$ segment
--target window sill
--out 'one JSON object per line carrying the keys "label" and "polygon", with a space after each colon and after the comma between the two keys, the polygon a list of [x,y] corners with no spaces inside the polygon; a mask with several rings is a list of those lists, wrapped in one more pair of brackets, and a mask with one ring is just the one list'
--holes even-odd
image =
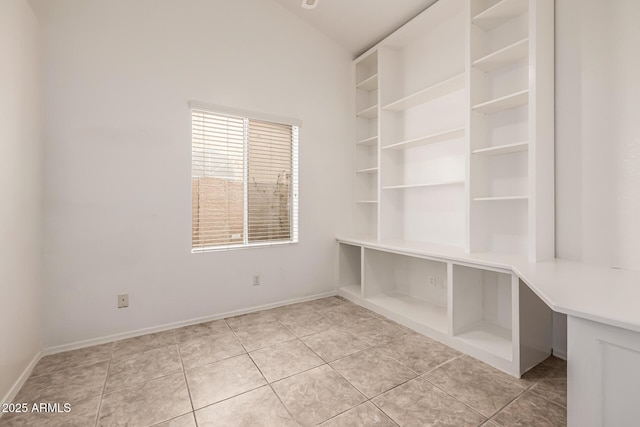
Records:
{"label": "window sill", "polygon": [[297,244],[300,242],[297,240],[293,241],[268,242],[262,243],[254,243],[246,245],[242,244],[219,246],[206,247],[202,248],[192,248],[191,252],[192,254],[225,251],[231,250],[248,249],[263,248],[290,245]]}

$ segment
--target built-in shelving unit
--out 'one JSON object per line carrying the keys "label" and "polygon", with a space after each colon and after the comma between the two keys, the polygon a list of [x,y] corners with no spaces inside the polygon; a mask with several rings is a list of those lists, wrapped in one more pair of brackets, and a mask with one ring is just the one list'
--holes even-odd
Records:
{"label": "built-in shelving unit", "polygon": [[377,105],[373,105],[368,107],[367,107],[357,113],[357,116],[363,118],[368,119],[372,119],[377,117],[378,115],[378,107]]}
{"label": "built-in shelving unit", "polygon": [[523,90],[518,92],[499,97],[473,106],[474,111],[485,114],[491,114],[526,105],[528,103],[529,95],[529,90]]}
{"label": "built-in shelving unit", "polygon": [[498,201],[519,200],[527,200],[529,196],[499,196],[495,197],[474,197],[473,200],[476,201]]}
{"label": "built-in shelving unit", "polygon": [[404,150],[430,144],[454,139],[464,137],[465,133],[464,127],[449,130],[419,137],[395,143],[382,147],[383,150]]}
{"label": "built-in shelving unit", "polygon": [[522,152],[527,151],[529,146],[527,142],[519,142],[517,143],[507,144],[496,146],[483,148],[479,148],[472,151],[472,154],[477,155],[493,156],[498,155],[508,154]]}
{"label": "built-in shelving unit", "polygon": [[412,23],[390,36],[374,49],[378,52],[379,65],[380,127],[379,181],[380,185],[378,239],[402,239],[438,243],[447,243],[463,247],[465,243],[464,229],[465,193],[465,111],[468,105],[465,83],[465,3],[445,0],[435,3],[427,13],[419,15]]}
{"label": "built-in shelving unit", "polygon": [[468,62],[471,106],[468,123],[469,143],[469,251],[474,252],[490,251],[523,255],[534,261],[554,259],[554,234],[553,217],[554,191],[552,170],[554,160],[553,135],[553,3],[537,0],[479,0],[469,4],[469,29]]}
{"label": "built-in shelving unit", "polygon": [[[481,260],[471,258],[460,249],[408,244],[398,241],[384,242],[339,239],[340,265],[340,295],[486,362],[514,376],[519,376],[549,356],[551,344],[551,310],[525,285],[511,270],[495,265],[484,265]],[[527,331],[526,344],[521,341],[521,330]],[[360,264],[362,272],[353,271]],[[534,318],[523,317],[535,313]]]}
{"label": "built-in shelving unit", "polygon": [[372,91],[377,90],[378,82],[378,74],[376,73],[356,84],[356,88],[358,89],[362,89],[368,91]]}
{"label": "built-in shelving unit", "polygon": [[525,38],[476,60],[472,62],[473,67],[485,72],[489,72],[497,70],[526,59],[528,58],[528,48],[529,42],[528,38]]}
{"label": "built-in shelving unit", "polygon": [[[355,113],[356,124],[354,182],[354,239],[341,239],[339,294],[514,375],[519,375],[549,354],[531,349],[531,343],[522,344],[518,333],[526,320],[519,317],[523,302],[532,311],[544,310],[532,296],[522,297],[522,284],[513,273],[468,254],[489,254],[481,259],[503,256],[539,261],[554,259],[553,110],[553,2],[542,0],[440,0],[354,61]],[[411,249],[417,246],[431,248],[426,251]],[[353,270],[355,264],[362,267],[357,275]]]}
{"label": "built-in shelving unit", "polygon": [[461,308],[453,312],[453,336],[477,348],[495,355],[507,361],[513,361],[513,341],[512,324],[513,314],[512,281],[516,280],[512,274],[458,265],[453,265],[453,303]]}
{"label": "built-in shelving unit", "polygon": [[357,145],[366,146],[374,146],[378,144],[378,139],[377,135],[373,135],[375,136],[367,137],[365,138],[356,142]]}
{"label": "built-in shelving unit", "polygon": [[376,173],[378,172],[378,168],[376,167],[369,167],[371,168],[366,168],[356,171],[356,173],[368,173],[366,174]]}
{"label": "built-in shelving unit", "polygon": [[447,95],[453,92],[464,88],[464,74],[460,74],[436,84],[403,97],[384,106],[383,109],[390,111],[403,111],[431,101],[443,96]]}
{"label": "built-in shelving unit", "polygon": [[362,236],[375,237],[378,232],[379,182],[379,107],[380,103],[378,85],[379,85],[378,56],[377,52],[373,51],[357,60],[355,65],[356,115],[356,127],[355,160],[354,214],[355,234]]}
{"label": "built-in shelving unit", "polygon": [[[367,285],[364,290],[364,297],[381,309],[390,312],[400,312],[412,322],[427,325],[442,334],[446,334],[448,330],[446,281],[447,267],[445,263],[414,257],[408,257],[383,251],[364,248],[363,277]],[[433,283],[432,287],[425,287],[415,286],[417,277],[433,277]]]}
{"label": "built-in shelving unit", "polygon": [[340,273],[339,278],[342,291],[356,297],[361,296],[361,285],[362,281],[361,274],[362,270],[361,261],[362,248],[358,246],[346,244],[339,245],[339,269]]}
{"label": "built-in shelving unit", "polygon": [[[527,12],[528,4],[529,0],[503,0],[496,2],[491,6],[474,15],[471,22],[484,30],[489,31],[505,24],[510,20]],[[477,3],[482,3],[486,4],[487,2],[478,1]]]}
{"label": "built-in shelving unit", "polygon": [[405,189],[425,187],[432,187],[452,185],[464,185],[464,181],[460,180],[461,181],[457,181],[435,182],[429,183],[407,184],[401,185],[383,186],[382,189],[385,190],[390,190]]}

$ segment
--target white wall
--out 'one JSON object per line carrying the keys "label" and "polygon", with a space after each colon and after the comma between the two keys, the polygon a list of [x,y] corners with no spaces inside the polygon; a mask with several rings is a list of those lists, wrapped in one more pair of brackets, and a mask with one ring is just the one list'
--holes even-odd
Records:
{"label": "white wall", "polygon": [[42,167],[43,149],[40,134],[39,112],[40,106],[39,73],[36,18],[26,0],[1,0],[0,5],[0,295],[0,402],[12,398],[11,389],[39,352],[42,345],[41,297],[42,293],[42,225],[43,219],[42,196]]}
{"label": "white wall", "polygon": [[636,0],[556,0],[556,257],[640,271],[640,145],[640,56],[637,51],[640,44],[640,26],[636,25],[640,13],[640,3]]}
{"label": "white wall", "polygon": [[[45,82],[46,204],[45,237],[46,305],[45,311],[47,346],[54,346],[331,291],[334,287],[335,234],[350,223],[350,159],[345,145],[354,139],[350,117],[349,54],[274,2],[262,0],[229,1],[225,0],[31,0],[42,23]],[[197,254],[190,254],[190,113],[186,101],[195,100],[301,119],[300,152],[300,244],[281,247]],[[130,308],[117,310],[116,293],[130,292]],[[253,288],[251,275],[261,273],[263,285]]]}
{"label": "white wall", "polygon": [[[640,271],[640,153],[640,57],[637,52],[640,41],[640,27],[636,22],[640,14],[640,3],[636,0],[556,0],[556,256],[561,258]],[[554,351],[566,354],[566,317],[557,314],[554,318]]]}

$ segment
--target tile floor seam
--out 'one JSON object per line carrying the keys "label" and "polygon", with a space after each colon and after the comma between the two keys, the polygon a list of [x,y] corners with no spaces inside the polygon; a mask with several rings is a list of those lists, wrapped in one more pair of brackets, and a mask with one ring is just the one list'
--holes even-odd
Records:
{"label": "tile floor seam", "polygon": [[235,338],[242,347],[247,355],[249,352],[243,343],[237,335],[235,330],[231,327],[227,321],[227,318],[224,318],[225,322],[231,331]]}
{"label": "tile floor seam", "polygon": [[[328,364],[332,363],[348,358],[369,350],[376,349],[372,346],[366,348],[365,349],[359,350],[355,352],[330,361],[326,361],[324,362]],[[319,356],[319,357],[323,358],[320,356]]]}
{"label": "tile floor seam", "polygon": [[[511,399],[505,404],[499,408],[489,416],[481,415],[486,417],[488,419],[485,422],[491,419],[504,409],[510,404],[532,388],[537,382],[534,382],[525,388],[521,388],[519,393]],[[455,399],[461,401],[455,397],[447,392],[436,384],[425,377],[429,373],[433,372],[436,368],[432,370],[418,376],[428,382],[437,388],[441,390]],[[440,365],[439,367],[446,365],[448,363],[465,356],[464,354],[463,354],[451,360]],[[501,378],[496,378],[506,383],[518,385],[517,383]],[[464,404],[472,408],[470,404]],[[474,410],[479,413],[479,410],[475,409]]]}
{"label": "tile floor seam", "polygon": [[421,374],[418,374],[418,376],[422,376],[421,377],[427,374],[431,373],[436,370],[447,364],[459,359],[465,355],[463,354],[461,354],[461,355],[453,357],[453,358],[446,361],[428,370]]}
{"label": "tile floor seam", "polygon": [[[342,376],[340,372],[336,371],[335,368],[328,363],[331,367],[335,371],[347,381],[355,388],[363,394],[367,400],[371,400],[406,383],[420,377],[420,375],[415,373],[415,372],[408,368],[409,370],[415,374],[415,376],[404,381],[386,390],[375,395],[370,398],[363,393],[358,387],[350,382],[346,377]],[[400,364],[400,362],[395,361],[395,359],[390,359]],[[349,357],[354,355],[348,355],[344,358]],[[406,368],[403,364],[402,366]],[[365,351],[367,350],[362,350]],[[353,353],[356,354],[358,353]]]}
{"label": "tile floor seam", "polygon": [[195,421],[195,415],[193,411],[182,414],[168,419],[148,426],[149,427],[155,427],[164,423],[167,423],[174,420],[184,416],[186,415],[193,414],[194,419]]}
{"label": "tile floor seam", "polygon": [[266,384],[271,390],[282,405],[287,413],[296,425],[300,426],[300,424],[292,414],[287,406],[281,398],[273,387],[271,383]]}
{"label": "tile floor seam", "polygon": [[428,383],[456,401],[462,404],[475,413],[479,415],[484,418],[484,419],[480,425],[485,423],[494,415],[499,411],[497,411],[489,416],[483,414],[477,409],[471,406],[470,404],[466,403],[440,387],[436,384],[432,382],[425,378],[419,377],[417,377]]}
{"label": "tile floor seam", "polygon": [[[300,339],[300,337],[296,334],[285,324],[279,319],[276,320],[282,325],[280,326],[282,326],[290,333],[294,336],[297,338],[295,339]],[[277,345],[276,343],[275,345]]]}
{"label": "tile floor seam", "polygon": [[[568,409],[563,405],[557,402],[551,400],[547,398],[543,395],[535,392],[536,391],[531,390],[531,387],[524,391],[527,391],[533,394],[538,397],[542,398],[543,399],[549,403],[553,404],[560,407],[564,409]],[[532,386],[532,388],[534,384],[535,385],[534,383]]]}
{"label": "tile floor seam", "polygon": [[[305,341],[300,338],[298,338],[306,347],[318,357],[325,363],[323,364],[327,364],[330,362],[328,362],[308,345]],[[316,334],[312,334],[310,335],[314,335]],[[321,332],[317,332],[320,333],[322,333]],[[325,331],[321,331],[323,332]]]}
{"label": "tile floor seam", "polygon": [[[383,413],[390,419],[398,426],[400,426],[400,423],[394,419],[391,415],[384,411],[384,409],[378,406],[373,400],[373,399],[368,400],[378,409]],[[391,391],[393,388],[389,390],[387,391]],[[397,387],[393,387],[395,388]]]}
{"label": "tile floor seam", "polygon": [[100,400],[97,411],[95,423],[94,425],[97,427],[99,422],[100,416],[100,412],[102,408],[102,404],[104,395],[105,395],[106,385],[108,380],[109,374],[111,367],[113,353],[115,346],[113,343],[108,363],[107,370],[104,382],[102,389],[102,391],[100,394]]}
{"label": "tile floor seam", "polygon": [[169,377],[184,372],[184,371],[180,370],[182,371],[177,371],[161,375],[161,376],[156,377],[146,380],[120,387],[116,389],[110,390],[108,392],[104,391],[103,396],[111,395],[111,394],[122,391],[122,390],[133,387],[140,386],[149,382]]}
{"label": "tile floor seam", "polygon": [[[551,400],[541,393],[537,392],[534,390],[534,386],[538,385],[541,380],[550,379],[556,379],[556,378],[549,377],[545,377],[539,379],[532,383],[525,391],[529,391],[535,395],[542,398],[548,402],[552,403],[566,409],[567,407],[557,402]],[[557,379],[564,379],[562,378],[557,378]]]}
{"label": "tile floor seam", "polygon": [[[210,403],[198,408],[193,411],[195,417],[195,413],[204,409],[221,403],[249,393],[266,386],[270,384],[267,383],[244,391],[232,396],[227,397],[217,401]],[[181,416],[184,415],[183,413]]]}
{"label": "tile floor seam", "polygon": [[265,377],[267,384],[272,384],[295,376],[312,370],[325,365],[329,365],[328,363],[323,360],[323,363],[319,365],[306,369],[303,370],[293,374],[289,375],[286,376],[273,381],[270,381]]}
{"label": "tile floor seam", "polygon": [[[402,365],[404,367],[410,370],[416,374],[419,377],[426,374],[431,372],[436,369],[450,362],[463,356],[463,355],[456,356],[446,361],[441,364],[422,373],[420,373],[416,371],[402,362],[398,360],[392,356],[381,350],[379,350],[382,355],[391,359]],[[387,343],[383,344],[380,344],[380,346],[389,344]],[[378,346],[374,347],[371,348],[378,349]]]}
{"label": "tile floor seam", "polygon": [[365,401],[360,403],[354,406],[336,414],[327,419],[320,422],[315,425],[318,426],[331,420],[339,416],[356,408],[361,405],[366,403],[370,401],[368,400]]}
{"label": "tile floor seam", "polygon": [[194,406],[190,388],[188,382],[186,374],[186,369],[185,369],[181,351],[180,346],[178,343],[178,352],[182,368],[182,372],[185,383],[185,386],[187,390],[187,394],[188,394],[191,407],[195,420],[195,408]]}
{"label": "tile floor seam", "polygon": [[[330,369],[343,379],[357,391],[361,394],[365,401],[369,400],[368,396],[365,395],[358,387],[351,383],[348,379],[343,376],[332,366],[328,363],[327,364]],[[343,413],[356,407],[360,405],[365,402],[361,402],[353,407],[346,410],[341,413]],[[328,420],[326,420],[322,422],[326,422]]]}
{"label": "tile floor seam", "polygon": [[[517,395],[510,400],[504,405],[494,412],[489,418],[489,420],[493,420],[496,416],[504,410],[510,405],[522,396],[532,387],[537,383],[533,382],[535,383],[529,385],[528,387],[524,389]],[[496,422],[497,424],[497,421],[493,421]]]}

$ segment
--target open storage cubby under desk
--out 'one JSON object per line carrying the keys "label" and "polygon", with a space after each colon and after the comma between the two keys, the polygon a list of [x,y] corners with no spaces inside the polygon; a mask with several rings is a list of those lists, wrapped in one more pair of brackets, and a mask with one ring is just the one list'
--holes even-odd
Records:
{"label": "open storage cubby under desk", "polygon": [[453,265],[452,277],[453,289],[453,304],[455,308],[453,315],[453,336],[459,339],[473,347],[481,349],[510,362],[514,360],[514,341],[512,325],[518,314],[514,305],[517,298],[517,289],[514,293],[514,280],[518,280],[510,272],[506,271],[483,269],[458,265]]}
{"label": "open storage cubby under desk", "polygon": [[410,321],[420,329],[426,327],[444,335],[448,334],[447,289],[447,264],[443,262],[374,249],[364,248],[363,257],[363,295],[366,302],[374,305],[392,318],[399,314]]}
{"label": "open storage cubby under desk", "polygon": [[[515,272],[513,265],[528,265],[526,259],[518,256],[489,254],[473,255],[454,247],[398,240],[354,239],[338,239],[341,253],[339,294],[348,299],[512,375],[518,377],[548,357],[552,348],[552,310]],[[360,276],[354,269],[361,265]]]}
{"label": "open storage cubby under desk", "polygon": [[362,247],[343,243],[339,243],[338,264],[339,288],[344,292],[348,293],[356,297],[361,297],[361,282],[362,284],[361,276],[362,268],[361,259]]}

